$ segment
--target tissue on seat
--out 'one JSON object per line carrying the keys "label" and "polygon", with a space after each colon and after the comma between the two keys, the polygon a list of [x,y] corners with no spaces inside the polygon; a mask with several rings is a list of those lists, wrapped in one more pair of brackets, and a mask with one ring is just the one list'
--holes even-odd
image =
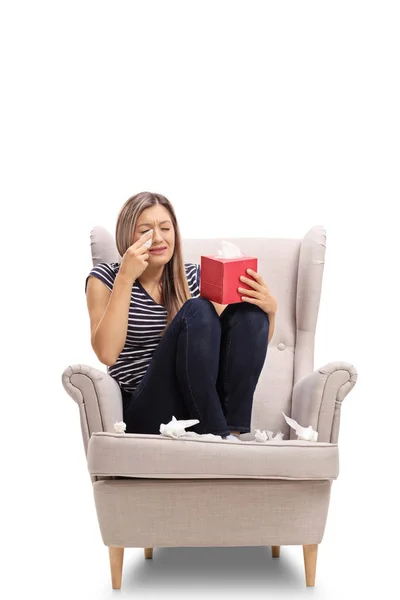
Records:
{"label": "tissue on seat", "polygon": [[296,440],[283,440],[261,444],[255,441],[226,442],[219,440],[203,442],[194,438],[189,440],[173,438],[150,434],[123,434],[104,432],[93,433],[89,441],[87,459],[89,472],[94,475],[133,477],[193,479],[192,478],[290,479],[297,480],[335,479],[338,475],[338,448],[337,444]]}

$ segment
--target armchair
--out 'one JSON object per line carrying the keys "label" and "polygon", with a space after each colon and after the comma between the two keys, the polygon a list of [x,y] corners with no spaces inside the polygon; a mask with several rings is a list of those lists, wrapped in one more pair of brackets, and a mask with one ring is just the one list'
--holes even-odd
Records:
{"label": "armchair", "polygon": [[[258,256],[258,270],[279,302],[275,330],[254,396],[251,432],[240,436],[240,441],[177,439],[148,434],[121,434],[114,431],[114,422],[123,420],[121,391],[117,382],[106,372],[81,363],[68,366],[62,374],[62,385],[78,406],[84,447],[102,541],[109,548],[112,588],[121,588],[124,548],[144,547],[145,558],[152,559],[153,547],[194,546],[271,546],[273,557],[279,557],[281,545],[303,545],[306,586],[314,586],[318,545],[323,538],[327,517],[332,483],[338,476],[338,443],[341,403],[356,383],[357,373],[353,365],[343,362],[331,362],[314,371],[314,340],[320,299],[327,234],[322,226],[314,226],[300,239],[233,238],[245,254]],[[105,228],[95,227],[91,233],[92,265],[120,260],[113,238]],[[200,254],[212,254],[220,240],[183,239],[185,261],[200,263]],[[284,419],[282,411],[305,426],[312,425],[319,433],[317,442],[300,441]],[[254,429],[282,430],[284,440],[259,443],[254,440]]]}

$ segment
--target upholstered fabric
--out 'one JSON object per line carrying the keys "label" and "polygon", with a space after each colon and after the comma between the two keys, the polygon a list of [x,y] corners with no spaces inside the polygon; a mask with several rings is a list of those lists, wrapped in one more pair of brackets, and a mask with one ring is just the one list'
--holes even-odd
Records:
{"label": "upholstered fabric", "polygon": [[106,229],[100,226],[97,226],[92,229],[90,236],[90,241],[92,260],[93,266],[103,262],[109,263],[114,262],[120,262],[122,257],[119,254],[116,245],[114,236]]}
{"label": "upholstered fabric", "polygon": [[[328,441],[332,443],[338,443],[341,402],[355,384],[357,377],[356,368],[344,362],[335,362],[324,366],[298,381],[294,387],[292,405],[292,417],[298,422],[303,424],[306,420],[318,433],[318,442]],[[296,433],[291,428],[291,438],[296,438]]]}
{"label": "upholstered fabric", "polygon": [[313,481],[247,480],[195,479],[135,479],[129,480],[117,479],[112,481],[100,481],[95,483],[93,488],[97,514],[103,543],[108,546],[134,547],[219,546],[239,546],[313,544],[320,543],[324,533],[330,497],[331,481],[327,480]]}
{"label": "upholstered fabric", "polygon": [[93,432],[104,431],[114,432],[114,423],[123,420],[123,408],[121,391],[117,382],[106,372],[87,365],[71,365],[63,372],[62,381],[65,389],[78,405],[80,410],[81,426],[85,450],[86,454],[89,439]]}
{"label": "upholstered fabric", "polygon": [[264,443],[253,441],[227,441],[217,438],[207,441],[195,437],[186,440],[151,434],[117,434],[100,432],[92,434],[89,444],[87,457],[89,472],[93,475],[113,475],[129,477],[194,478],[219,478],[304,479],[332,479],[338,476],[338,446],[334,444],[293,440],[271,441]]}

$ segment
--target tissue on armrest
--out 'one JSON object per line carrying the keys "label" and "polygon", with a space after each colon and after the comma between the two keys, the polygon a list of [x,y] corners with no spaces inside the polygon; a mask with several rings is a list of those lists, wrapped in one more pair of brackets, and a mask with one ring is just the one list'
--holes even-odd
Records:
{"label": "tissue on armrest", "polygon": [[357,381],[357,373],[354,366],[346,362],[331,362],[298,381],[294,386],[293,393],[291,417],[301,423],[306,423],[312,426],[318,433],[318,441],[323,442],[338,443],[341,403]]}
{"label": "tissue on armrest", "polygon": [[114,432],[114,423],[123,421],[123,407],[121,390],[116,380],[107,373],[87,365],[76,364],[66,368],[62,375],[62,383],[67,392],[79,406],[80,417],[85,453],[87,453],[88,442],[92,433],[101,431]]}

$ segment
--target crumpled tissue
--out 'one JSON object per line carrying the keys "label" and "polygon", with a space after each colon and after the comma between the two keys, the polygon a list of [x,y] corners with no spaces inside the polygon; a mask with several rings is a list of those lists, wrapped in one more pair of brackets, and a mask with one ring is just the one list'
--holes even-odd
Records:
{"label": "crumpled tissue", "polygon": [[186,420],[178,420],[173,416],[171,421],[166,424],[162,423],[160,426],[160,433],[174,438],[179,438],[186,434],[185,428],[192,426],[200,422],[196,419]]}
{"label": "crumpled tissue", "polygon": [[274,435],[272,431],[268,430],[264,430],[262,431],[256,428],[255,433],[255,441],[263,443],[270,441],[278,441],[283,439],[284,435],[281,431],[280,431]]}
{"label": "crumpled tissue", "polygon": [[126,429],[126,424],[122,421],[118,422],[115,422],[114,424],[114,428],[117,433],[124,433]]}
{"label": "crumpled tissue", "polygon": [[[160,433],[165,436],[177,439],[184,437],[198,437],[208,439],[222,439],[222,436],[211,434],[198,434],[197,432],[187,431],[184,429],[200,422],[198,419],[182,420],[177,420],[174,415],[169,423],[160,425]],[[296,433],[298,434],[297,439],[309,441],[317,441],[318,433],[310,426],[306,428],[301,426],[294,420],[288,417],[282,412],[285,419],[290,426],[295,429]],[[259,443],[266,443],[269,441],[281,441],[285,435],[280,431],[275,434],[269,430],[263,430],[255,429],[255,441]],[[118,433],[124,433],[126,429],[126,424],[122,421],[114,422],[114,430]]]}
{"label": "crumpled tissue", "polygon": [[313,429],[311,425],[307,427],[304,427],[298,424],[295,420],[291,418],[286,416],[282,410],[282,413],[287,423],[296,431],[297,435],[297,439],[301,440],[310,441],[316,442],[318,438],[318,432]]}
{"label": "crumpled tissue", "polygon": [[177,420],[174,415],[169,423],[160,425],[160,433],[165,436],[171,437],[176,439],[182,437],[188,436],[191,437],[195,436],[212,439],[217,438],[223,439],[220,435],[211,434],[199,434],[196,432],[191,431],[189,432],[185,431],[185,428],[196,424],[200,422],[200,421],[196,419],[184,420]]}
{"label": "crumpled tissue", "polygon": [[234,258],[238,257],[243,256],[242,252],[240,250],[236,245],[231,242],[223,240],[221,243],[217,253],[218,258]]}
{"label": "crumpled tissue", "polygon": [[[160,432],[162,435],[174,438],[189,437],[196,436],[207,439],[222,439],[222,436],[211,434],[199,434],[192,431],[186,432],[184,429],[200,422],[196,419],[188,420],[178,420],[173,416],[171,421],[169,423],[160,425]],[[267,430],[261,431],[256,428],[255,439],[256,442],[263,443],[274,440],[274,441],[283,440],[284,434],[280,431],[274,435],[272,431]],[[252,441],[251,439],[246,441]]]}

